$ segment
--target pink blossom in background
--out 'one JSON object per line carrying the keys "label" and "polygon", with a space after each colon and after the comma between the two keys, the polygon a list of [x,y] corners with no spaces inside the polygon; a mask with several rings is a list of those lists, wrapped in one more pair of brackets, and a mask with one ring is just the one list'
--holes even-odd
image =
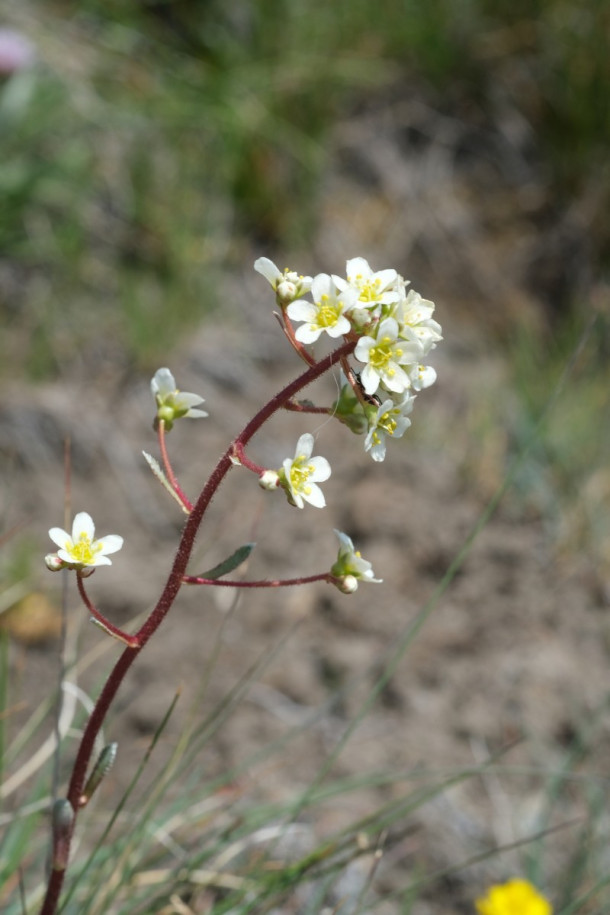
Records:
{"label": "pink blossom in background", "polygon": [[32,65],[36,56],[34,44],[23,34],[8,28],[0,28],[0,75],[8,75]]}

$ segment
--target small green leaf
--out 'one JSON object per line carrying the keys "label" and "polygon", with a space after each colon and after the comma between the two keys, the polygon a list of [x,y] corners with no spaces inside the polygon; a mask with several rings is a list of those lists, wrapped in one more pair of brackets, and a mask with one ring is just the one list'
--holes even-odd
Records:
{"label": "small green leaf", "polygon": [[218,579],[237,568],[240,565],[249,557],[256,544],[252,542],[239,547],[232,555],[199,577],[210,580],[214,580]]}

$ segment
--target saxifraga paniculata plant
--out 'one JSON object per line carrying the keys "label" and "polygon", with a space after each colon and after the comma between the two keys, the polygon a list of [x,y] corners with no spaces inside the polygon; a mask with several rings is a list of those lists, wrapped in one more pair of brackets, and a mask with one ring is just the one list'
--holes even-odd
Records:
{"label": "saxifraga paniculata plant", "polygon": [[[45,558],[50,571],[74,570],[79,594],[93,622],[125,646],[99,695],[81,738],[66,796],[56,800],[53,807],[51,869],[41,915],[53,915],[57,910],[79,811],[84,807],[116,756],[116,744],[110,744],[96,762],[92,761],[95,743],[108,711],[127,671],[167,616],[183,585],[238,588],[277,588],[325,581],[349,595],[362,583],[379,583],[369,562],[362,558],[347,534],[335,530],[339,543],[337,558],[329,569],[313,575],[283,580],[228,580],[224,578],[241,564],[251,548],[241,547],[205,577],[190,575],[187,570],[195,539],[213,497],[231,468],[240,467],[255,474],[261,487],[268,491],[282,490],[290,506],[303,510],[305,503],[321,509],[326,503],[320,484],[329,478],[332,468],[323,456],[313,456],[315,437],[306,431],[299,437],[293,457],[288,455],[276,469],[256,464],[245,452],[252,438],[276,412],[282,410],[333,417],[364,438],[364,449],[376,463],[385,459],[387,441],[400,438],[411,424],[410,416],[417,393],[434,383],[437,374],[422,361],[442,338],[440,325],[433,319],[434,303],[421,298],[393,268],[374,272],[362,256],[347,260],[345,277],[321,273],[312,278],[279,268],[264,256],[253,267],[272,285],[282,330],[298,355],[306,364],[306,370],[266,403],[227,448],[194,502],[182,490],[170,463],[166,439],[176,420],[206,417],[201,396],[180,391],[169,368],[158,369],[150,384],[156,408],[155,422],[161,462],[144,452],[148,465],[187,516],[169,576],[155,607],[138,631],[130,635],[109,621],[91,601],[84,583],[98,566],[111,565],[110,555],[122,548],[123,539],[115,533],[96,539],[94,523],[87,511],[75,514],[71,533],[54,526],[48,533],[58,549]],[[340,394],[330,406],[317,406],[296,397],[304,388],[338,365],[341,370]],[[337,342],[337,348],[318,360],[310,348],[324,333]]]}

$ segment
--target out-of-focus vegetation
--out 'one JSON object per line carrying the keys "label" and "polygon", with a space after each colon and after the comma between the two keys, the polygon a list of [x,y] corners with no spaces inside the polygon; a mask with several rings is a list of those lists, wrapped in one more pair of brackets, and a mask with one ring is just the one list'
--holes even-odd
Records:
{"label": "out-of-focus vegetation", "polygon": [[239,238],[254,238],[269,247],[302,243],[316,218],[317,180],[325,160],[329,133],[340,117],[381,87],[406,88],[416,79],[445,111],[459,117],[485,118],[487,110],[508,103],[531,136],[532,154],[540,158],[549,196],[558,207],[580,207],[591,273],[607,263],[610,252],[610,175],[605,146],[610,135],[610,67],[605,39],[610,29],[610,8],[601,0],[536,0],[526,3],[515,0],[432,0],[428,3],[360,0],[232,0],[162,0],[145,4],[134,0],[43,0],[9,0],[2,10],[7,25],[21,29],[37,46],[38,64],[5,80],[0,91],[0,305],[4,327],[1,352],[4,373],[24,368],[34,378],[50,377],[68,362],[89,366],[97,360],[150,364],[213,304],[214,272],[239,250]]}

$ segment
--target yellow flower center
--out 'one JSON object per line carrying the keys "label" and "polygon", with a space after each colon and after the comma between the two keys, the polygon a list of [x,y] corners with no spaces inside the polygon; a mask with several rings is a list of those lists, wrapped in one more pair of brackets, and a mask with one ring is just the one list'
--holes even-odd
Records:
{"label": "yellow flower center", "polygon": [[339,317],[341,306],[341,302],[334,303],[330,302],[328,294],[323,294],[320,303],[318,310],[317,324],[321,327],[331,327],[336,325]]}
{"label": "yellow flower center", "polygon": [[397,426],[397,422],[392,416],[390,410],[382,415],[378,422],[378,426],[382,428],[387,434],[392,436],[396,430]]}
{"label": "yellow flower center", "polygon": [[[369,352],[369,363],[376,369],[383,369],[392,358],[398,357],[402,356],[402,349],[392,347],[393,341],[391,337],[385,336],[378,341],[376,346],[372,347]],[[394,374],[393,370],[390,374]]]}
{"label": "yellow flower center", "polygon": [[361,274],[358,274],[354,279],[348,278],[349,284],[355,284],[358,288],[360,294],[358,299],[363,302],[374,302],[379,301],[381,297],[380,288],[381,283],[379,279],[371,280],[364,280]]}
{"label": "yellow flower center", "polygon": [[74,561],[86,565],[94,564],[95,556],[101,549],[101,544],[91,541],[87,534],[83,532],[79,536],[79,540],[71,544],[67,543],[65,549]]}
{"label": "yellow flower center", "polygon": [[290,479],[291,485],[295,492],[302,492],[307,495],[311,493],[311,488],[307,483],[308,478],[314,470],[314,466],[311,464],[303,465],[306,458],[304,455],[300,455],[295,460],[292,465],[290,472]]}

